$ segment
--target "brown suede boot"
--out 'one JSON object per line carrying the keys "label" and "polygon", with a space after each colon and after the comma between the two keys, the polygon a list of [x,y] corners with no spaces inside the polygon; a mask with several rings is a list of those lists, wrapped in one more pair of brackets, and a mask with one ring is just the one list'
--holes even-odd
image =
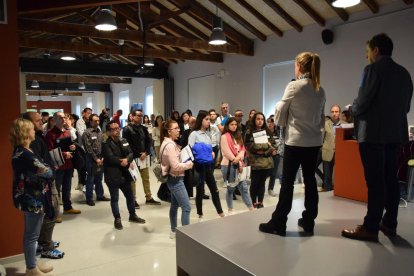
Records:
{"label": "brown suede boot", "polygon": [[38,270],[39,270],[44,273],[48,273],[52,271],[53,271],[53,266],[45,264],[46,263],[39,263],[38,261],[37,266]]}
{"label": "brown suede boot", "polygon": [[32,269],[26,269],[26,271],[25,276],[38,276],[47,275],[45,274],[38,269],[38,267],[36,267]]}

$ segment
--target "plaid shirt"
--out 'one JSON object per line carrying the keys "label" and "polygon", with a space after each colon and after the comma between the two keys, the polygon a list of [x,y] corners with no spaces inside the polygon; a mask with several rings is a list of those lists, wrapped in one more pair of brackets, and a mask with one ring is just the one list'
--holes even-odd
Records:
{"label": "plaid shirt", "polygon": [[83,144],[84,147],[87,154],[91,156],[95,161],[103,156],[102,155],[102,147],[103,137],[102,133],[98,127],[96,130],[93,128],[90,128],[86,129],[82,136]]}

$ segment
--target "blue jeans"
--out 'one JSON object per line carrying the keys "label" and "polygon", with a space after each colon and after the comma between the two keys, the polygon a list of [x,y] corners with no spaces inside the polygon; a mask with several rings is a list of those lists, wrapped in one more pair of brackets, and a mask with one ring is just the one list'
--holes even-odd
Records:
{"label": "blue jeans", "polygon": [[24,220],[25,224],[23,241],[24,251],[25,260],[27,269],[32,269],[36,267],[36,257],[37,241],[39,237],[41,227],[43,221],[44,213],[39,214],[28,212],[24,212]]}
{"label": "blue jeans", "polygon": [[102,166],[100,172],[95,172],[94,174],[94,167],[96,167],[96,162],[91,156],[87,155],[86,162],[87,175],[86,180],[86,200],[92,200],[93,198],[93,189],[95,185],[96,198],[102,198],[104,194],[103,185],[102,187],[103,172],[103,168]]}
{"label": "blue jeans", "polygon": [[278,154],[274,156],[273,155],[274,167],[271,171],[270,176],[268,188],[268,190],[273,190],[275,185],[275,183],[277,176],[278,169],[280,161],[280,155]]}
{"label": "blue jeans", "polygon": [[184,177],[175,177],[169,176],[167,181],[167,185],[171,193],[171,202],[169,214],[170,222],[172,231],[175,232],[177,225],[177,215],[178,207],[181,207],[182,211],[181,218],[181,222],[182,226],[190,224],[190,215],[191,207],[189,199],[184,183]]}
{"label": "blue jeans", "polygon": [[125,182],[120,184],[114,183],[107,183],[108,188],[110,193],[111,201],[110,199],[111,207],[111,208],[114,218],[120,218],[120,214],[118,202],[119,200],[119,190],[121,190],[126,198],[126,202],[128,210],[130,215],[134,215],[135,213],[135,209],[134,200],[132,192],[131,184],[129,181],[125,181]]}
{"label": "blue jeans", "polygon": [[[238,188],[242,197],[242,199],[246,206],[249,208],[253,207],[251,199],[249,195],[249,186],[247,182],[248,181],[240,181],[237,186],[233,187],[227,186],[226,201],[227,205],[229,209],[233,209],[233,194],[236,188]],[[225,182],[229,180],[230,180],[230,182],[234,182],[236,177],[236,169],[235,165],[230,167],[229,179],[227,177],[228,173],[228,166],[222,165],[221,168],[222,175]]]}
{"label": "blue jeans", "polygon": [[64,210],[67,210],[72,209],[71,196],[71,184],[73,173],[73,169],[70,169],[66,170],[56,170],[56,178],[55,180],[58,193],[62,195],[63,206]]}

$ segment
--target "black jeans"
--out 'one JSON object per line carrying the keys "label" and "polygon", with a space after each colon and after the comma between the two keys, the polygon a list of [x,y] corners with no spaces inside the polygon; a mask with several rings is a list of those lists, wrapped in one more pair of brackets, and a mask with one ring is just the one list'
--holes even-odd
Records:
{"label": "black jeans", "polygon": [[[214,176],[214,164],[212,164],[211,167],[207,167],[199,171],[200,174],[204,174],[204,179],[210,191],[211,197],[213,204],[215,207],[218,214],[224,213],[223,212],[219,196],[219,192],[217,186]],[[201,216],[203,215],[202,206],[203,197],[204,193],[204,183],[200,184],[198,184],[196,188],[196,200],[195,198],[196,204],[197,213],[200,217]]]}
{"label": "black jeans", "polygon": [[263,169],[261,170],[252,170],[251,173],[251,179],[250,194],[252,202],[254,205],[258,203],[263,203],[264,196],[265,192],[265,183],[266,179],[270,174],[272,169]]}
{"label": "black jeans", "polygon": [[119,191],[120,189],[123,193],[126,200],[126,204],[130,215],[134,215],[136,213],[135,210],[134,198],[133,195],[130,181],[126,181],[120,184],[114,183],[106,183],[108,187],[110,194],[111,201],[110,199],[110,201],[112,213],[115,219],[116,218],[120,218],[120,214],[118,202],[119,200]]}
{"label": "black jeans", "polygon": [[305,209],[302,214],[302,216],[305,225],[313,228],[314,224],[314,220],[317,216],[318,212],[318,195],[315,174],[317,158],[320,147],[298,147],[285,145],[283,171],[283,180],[281,186],[278,204],[277,204],[276,209],[273,213],[270,222],[281,229],[286,227],[287,217],[292,207],[293,194],[295,178],[300,165],[302,166],[305,188]]}
{"label": "black jeans", "polygon": [[[400,144],[382,144],[360,143],[359,146],[360,154],[364,170],[366,183],[368,188],[368,207],[367,213],[364,219],[364,225],[369,232],[378,232],[381,219],[385,225],[391,228],[396,228],[397,224],[398,208],[400,196],[400,190],[397,176],[398,166],[398,157],[400,148]],[[386,212],[383,216],[384,208]]]}

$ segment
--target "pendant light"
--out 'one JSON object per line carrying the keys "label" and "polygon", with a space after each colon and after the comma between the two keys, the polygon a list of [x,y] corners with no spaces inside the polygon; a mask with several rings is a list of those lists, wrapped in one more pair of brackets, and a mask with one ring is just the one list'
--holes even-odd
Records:
{"label": "pendant light", "polygon": [[61,59],[67,61],[71,61],[76,60],[76,58],[74,54],[70,52],[65,52],[67,53],[63,53],[61,56]]}
{"label": "pendant light", "polygon": [[360,0],[336,0],[332,2],[332,6],[338,8],[346,8],[354,6],[360,3]]}
{"label": "pendant light", "polygon": [[86,88],[85,83],[84,82],[80,82],[78,88],[80,90],[85,90]]}
{"label": "pendant light", "polygon": [[213,27],[211,35],[209,40],[209,44],[214,45],[223,45],[227,43],[226,37],[223,31],[223,24],[222,20],[218,15],[218,8],[216,5],[216,14],[217,15],[213,16]]}
{"label": "pendant light", "polygon": [[102,31],[109,31],[116,30],[117,26],[116,21],[111,12],[111,7],[106,6],[101,8],[97,17],[96,18],[96,22],[95,29]]}
{"label": "pendant light", "polygon": [[31,84],[31,88],[39,88],[39,84],[37,80],[33,80]]}

